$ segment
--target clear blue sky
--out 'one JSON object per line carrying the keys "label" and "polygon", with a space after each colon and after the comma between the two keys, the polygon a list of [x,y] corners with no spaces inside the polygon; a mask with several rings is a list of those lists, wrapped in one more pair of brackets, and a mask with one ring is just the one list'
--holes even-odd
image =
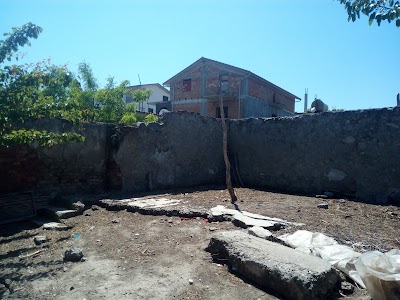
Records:
{"label": "clear blue sky", "polygon": [[[31,21],[44,29],[38,39],[32,41],[32,46],[23,48],[21,52],[28,52],[23,62],[34,62],[50,57],[55,64],[67,64],[72,71],[76,72],[78,63],[84,61],[90,64],[101,85],[110,74],[119,82],[126,79],[133,85],[138,84],[138,73],[142,83],[162,83],[202,56],[246,69],[278,85],[303,99],[305,87],[309,89],[309,99],[313,99],[316,94],[332,108],[355,109],[395,106],[396,96],[400,91],[400,29],[391,24],[368,26],[366,16],[354,23],[347,21],[347,15],[339,1],[333,0],[188,0],[145,0],[139,1],[117,0],[111,1],[95,0],[0,0],[0,32],[4,33]],[[301,101],[296,107],[296,111],[302,111],[304,105]]]}

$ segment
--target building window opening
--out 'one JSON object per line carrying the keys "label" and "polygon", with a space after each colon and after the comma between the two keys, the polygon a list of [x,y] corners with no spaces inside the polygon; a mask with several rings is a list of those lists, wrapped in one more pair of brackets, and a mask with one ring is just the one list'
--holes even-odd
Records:
{"label": "building window opening", "polygon": [[183,82],[183,90],[186,91],[191,91],[191,79],[184,79]]}
{"label": "building window opening", "polygon": [[229,88],[228,79],[228,75],[226,74],[221,74],[220,77],[220,87],[221,93],[227,93]]}
{"label": "building window opening", "polygon": [[[216,110],[216,118],[221,118],[221,112],[220,107],[217,107]],[[227,118],[228,118],[228,107],[224,106],[223,108],[224,112],[224,117]]]}
{"label": "building window opening", "polygon": [[168,96],[163,96],[163,101],[168,101],[169,97],[168,99]]}

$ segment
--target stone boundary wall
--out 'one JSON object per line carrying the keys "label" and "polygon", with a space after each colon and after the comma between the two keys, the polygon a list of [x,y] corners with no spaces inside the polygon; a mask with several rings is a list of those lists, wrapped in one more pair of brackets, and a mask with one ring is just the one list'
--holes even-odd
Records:
{"label": "stone boundary wall", "polygon": [[[119,191],[128,193],[225,183],[225,168],[222,151],[222,131],[220,121],[210,117],[203,117],[195,113],[179,112],[166,114],[160,124],[129,126],[116,126],[108,124],[84,124],[82,133],[87,137],[84,143],[73,142],[49,148],[37,148],[33,146],[18,146],[0,149],[0,193],[32,191],[37,195],[69,195],[79,193],[101,193],[107,191]],[[313,195],[331,191],[339,195],[356,197],[361,201],[382,204],[400,204],[400,108],[361,111],[331,112],[319,114],[280,118],[229,120],[229,146],[230,156],[236,164],[232,169],[234,173],[237,169],[244,186],[292,193]],[[78,129],[69,122],[58,120],[41,120],[33,125],[39,129],[51,128],[60,132]]]}
{"label": "stone boundary wall", "polygon": [[245,186],[288,192],[314,195],[329,191],[342,195],[353,196],[364,202],[369,202],[381,204],[394,203],[400,204],[400,107],[392,108],[337,112],[328,112],[319,114],[282,118],[232,120],[230,124],[229,143],[231,153],[236,156],[240,176]]}
{"label": "stone boundary wall", "polygon": [[147,126],[143,123],[138,127],[132,127],[123,133],[118,149],[114,149],[111,159],[119,166],[122,191],[127,192],[149,191],[154,190],[178,188],[224,183],[225,165],[223,160],[222,143],[222,131],[220,122],[216,119],[209,117],[203,117],[195,113],[180,112],[165,114],[162,120],[163,124],[151,123]]}
{"label": "stone boundary wall", "polygon": [[[32,191],[37,195],[49,195],[83,193],[98,193],[104,191],[104,182],[106,169],[107,137],[107,124],[86,123],[81,130],[86,139],[84,143],[71,142],[49,148],[23,145],[14,146],[9,148],[0,148],[0,193],[5,193],[27,191]],[[26,124],[28,128],[35,128],[39,130],[50,129],[57,132],[78,131],[69,121],[58,120],[39,120],[30,124]]]}
{"label": "stone boundary wall", "polygon": [[85,123],[80,130],[67,121],[57,120],[40,120],[29,126],[42,130],[49,129],[59,132],[73,131],[80,132],[85,136],[85,142],[80,143],[72,142],[48,148],[38,148],[34,146],[16,146],[8,148],[0,148],[0,193],[32,191],[37,195],[46,195],[53,199],[59,195],[69,195],[79,193],[93,193],[97,194],[109,191],[136,192],[187,187],[214,184],[222,184],[224,180],[225,168],[222,151],[222,135],[220,122],[213,118],[200,116],[195,113],[181,113],[167,114],[163,119],[163,124],[153,123],[146,126],[142,124],[138,126],[119,126],[97,123]]}

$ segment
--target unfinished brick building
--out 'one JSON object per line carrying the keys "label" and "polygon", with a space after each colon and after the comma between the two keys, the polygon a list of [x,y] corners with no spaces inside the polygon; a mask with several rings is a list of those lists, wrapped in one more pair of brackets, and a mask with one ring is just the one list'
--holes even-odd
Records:
{"label": "unfinished brick building", "polygon": [[300,100],[300,98],[249,71],[203,57],[198,60],[165,82],[164,85],[170,87],[171,99],[169,106],[170,110],[175,111],[184,111],[197,112],[204,116],[220,117],[219,98],[221,93],[223,99],[225,116],[230,119],[256,117],[270,117],[289,116],[294,114],[295,103],[296,99]]}

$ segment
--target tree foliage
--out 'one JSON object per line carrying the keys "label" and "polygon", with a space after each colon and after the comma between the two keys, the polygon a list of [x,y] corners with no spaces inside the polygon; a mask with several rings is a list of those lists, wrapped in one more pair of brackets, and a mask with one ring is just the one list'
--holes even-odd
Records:
{"label": "tree foliage", "polygon": [[6,40],[0,40],[0,63],[3,63],[6,58],[10,62],[13,55],[17,52],[19,47],[23,47],[25,45],[30,45],[29,39],[33,38],[36,39],[42,31],[43,29],[36,25],[31,23],[27,23],[20,28],[12,28],[12,33],[5,33],[4,36],[8,36]]}
{"label": "tree foliage", "polygon": [[[0,146],[8,146],[13,144],[30,143],[35,141],[42,146],[50,146],[70,140],[80,141],[84,138],[80,135],[72,132],[60,133],[32,130],[23,125],[28,121],[43,118],[53,118],[64,117],[64,113],[68,112],[67,93],[67,88],[71,80],[70,72],[64,67],[57,67],[50,64],[49,60],[42,61],[34,65],[30,64],[20,65],[5,65],[4,60],[11,61],[13,57],[17,52],[19,48],[25,45],[30,45],[29,38],[37,38],[42,28],[31,23],[29,23],[19,28],[13,28],[11,33],[5,34],[6,40],[0,41]],[[14,57],[18,60],[18,54]]]}
{"label": "tree foliage", "polygon": [[139,103],[146,102],[149,98],[151,94],[151,90],[141,89],[137,89],[132,92],[132,97],[133,95],[134,101],[135,101]]}
{"label": "tree foliage", "polygon": [[348,15],[348,20],[355,21],[360,18],[361,13],[369,17],[369,25],[373,25],[372,24],[375,19],[379,27],[382,21],[386,21],[390,23],[393,21],[396,26],[400,28],[400,5],[399,1],[389,0],[349,0],[339,0],[341,4],[343,4],[346,11]]}
{"label": "tree foliage", "polygon": [[[140,101],[147,101],[151,91],[140,91],[135,93],[128,88],[129,82],[124,81],[117,85],[112,77],[108,78],[103,88],[99,88],[98,83],[89,64],[85,62],[78,64],[78,76],[74,76],[66,65],[60,66],[53,65],[49,58],[35,64],[7,65],[3,62],[6,60],[10,61],[14,58],[18,59],[17,50],[22,46],[29,44],[29,38],[37,38],[42,29],[31,22],[19,28],[13,28],[11,33],[5,34],[6,40],[0,42],[0,146],[9,146],[15,144],[28,144],[36,141],[41,146],[50,146],[69,141],[83,141],[82,135],[74,132],[65,132],[59,133],[48,131],[39,131],[28,128],[27,122],[34,120],[46,118],[60,118],[72,121],[76,124],[91,121],[114,123],[131,123],[144,120],[136,114],[133,105],[126,107],[122,95],[129,95]],[[151,122],[155,117],[151,117],[145,120]]]}

